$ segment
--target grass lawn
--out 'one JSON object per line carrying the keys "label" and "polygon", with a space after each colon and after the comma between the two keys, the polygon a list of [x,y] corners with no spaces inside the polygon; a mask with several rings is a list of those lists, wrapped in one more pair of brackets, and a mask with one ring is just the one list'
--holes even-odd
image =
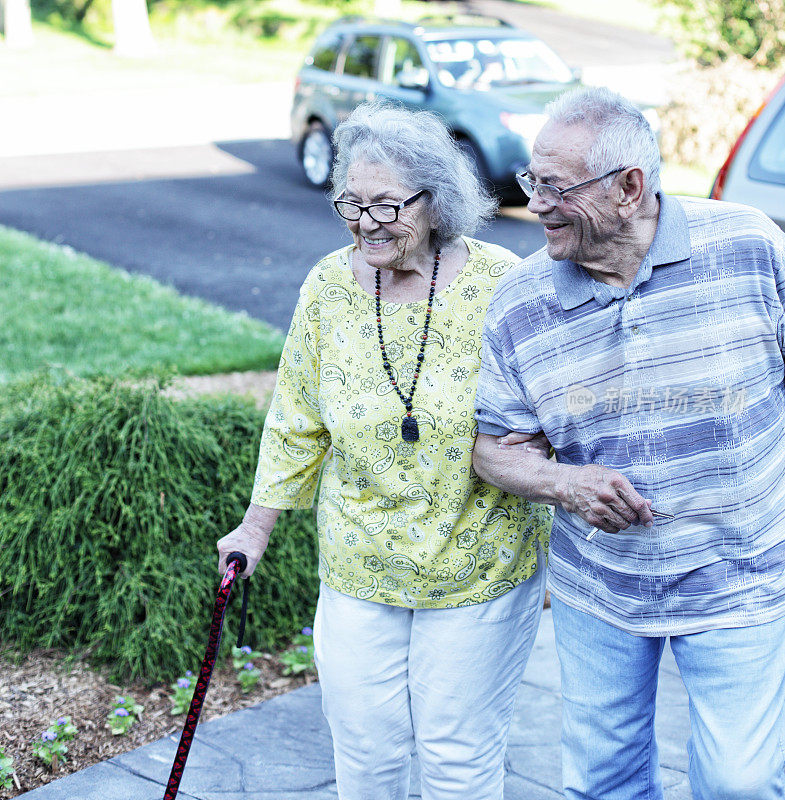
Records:
{"label": "grass lawn", "polygon": [[0,226],[0,319],[4,320],[0,330],[0,383],[37,370],[52,370],[82,376],[101,374],[120,375],[128,371],[144,374],[172,367],[181,374],[202,374],[253,369],[276,369],[283,341],[281,333],[243,314],[232,313],[198,299],[183,296],[149,278],[131,275],[67,248],[38,241],[28,235]]}

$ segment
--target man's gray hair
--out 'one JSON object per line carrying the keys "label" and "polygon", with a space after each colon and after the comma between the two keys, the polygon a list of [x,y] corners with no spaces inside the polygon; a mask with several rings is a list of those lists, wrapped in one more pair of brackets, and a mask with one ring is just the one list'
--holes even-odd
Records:
{"label": "man's gray hair", "polygon": [[452,137],[441,118],[430,112],[409,110],[402,106],[381,102],[361,104],[334,130],[333,139],[335,161],[332,175],[333,199],[337,199],[345,191],[348,171],[356,161],[365,160],[386,166],[414,193],[424,189],[429,192],[424,198],[433,230],[431,240],[432,246],[441,247],[462,235],[473,235],[481,225],[492,218],[498,205],[478,179],[473,165]]}
{"label": "man's gray hair", "polygon": [[581,124],[597,131],[597,135],[586,156],[586,167],[591,174],[600,175],[619,167],[639,167],[645,176],[644,191],[648,193],[660,192],[660,155],[656,137],[650,125],[639,109],[626,98],[603,87],[577,89],[559,96],[546,107],[546,112],[552,122],[565,125]]}

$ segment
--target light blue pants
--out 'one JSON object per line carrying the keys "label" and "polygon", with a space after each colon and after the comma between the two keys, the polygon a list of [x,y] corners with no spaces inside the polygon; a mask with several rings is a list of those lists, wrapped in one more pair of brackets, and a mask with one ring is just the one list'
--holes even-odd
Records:
{"label": "light blue pants", "polygon": [[[663,796],[654,723],[658,670],[665,638],[634,636],[552,598],[553,616],[562,677],[563,713],[562,747],[564,795],[571,800],[661,800]],[[694,800],[783,800],[785,796],[785,618],[759,626],[714,630],[670,638],[671,647],[687,691],[690,705],[689,777]]]}
{"label": "light blue pants", "polygon": [[420,764],[422,800],[502,800],[506,743],[516,695],[540,619],[545,589],[542,553],[538,573],[499,598],[478,605],[442,610],[414,610],[356,599],[321,585],[314,627],[315,654],[323,696],[323,708],[333,736],[337,784],[340,800],[404,800],[408,796],[411,754],[416,750]]}

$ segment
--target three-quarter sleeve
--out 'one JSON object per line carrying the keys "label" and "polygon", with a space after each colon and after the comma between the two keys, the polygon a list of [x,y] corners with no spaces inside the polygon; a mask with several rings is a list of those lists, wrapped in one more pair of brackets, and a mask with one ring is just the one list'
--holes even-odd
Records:
{"label": "three-quarter sleeve", "polygon": [[316,306],[308,301],[308,282],[302,290],[284,346],[272,402],[265,421],[251,501],[255,504],[279,509],[303,509],[313,505],[322,460],[330,446],[331,440],[319,410],[318,320],[309,318]]}

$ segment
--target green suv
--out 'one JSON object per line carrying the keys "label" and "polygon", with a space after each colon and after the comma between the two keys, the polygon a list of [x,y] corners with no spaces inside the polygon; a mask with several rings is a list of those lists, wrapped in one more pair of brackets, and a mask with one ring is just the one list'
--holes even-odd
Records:
{"label": "green suv", "polygon": [[500,195],[524,200],[514,181],[514,174],[529,163],[532,143],[544,121],[543,108],[558,95],[581,84],[578,76],[542,40],[500,21],[482,18],[483,25],[457,25],[455,21],[379,22],[349,18],[331,25],[317,40],[298,75],[291,117],[292,135],[306,179],[315,187],[327,186],[333,159],[330,132],[360,103],[379,98],[437,112],[445,119],[462,148],[475,160],[480,176],[489,181]]}

